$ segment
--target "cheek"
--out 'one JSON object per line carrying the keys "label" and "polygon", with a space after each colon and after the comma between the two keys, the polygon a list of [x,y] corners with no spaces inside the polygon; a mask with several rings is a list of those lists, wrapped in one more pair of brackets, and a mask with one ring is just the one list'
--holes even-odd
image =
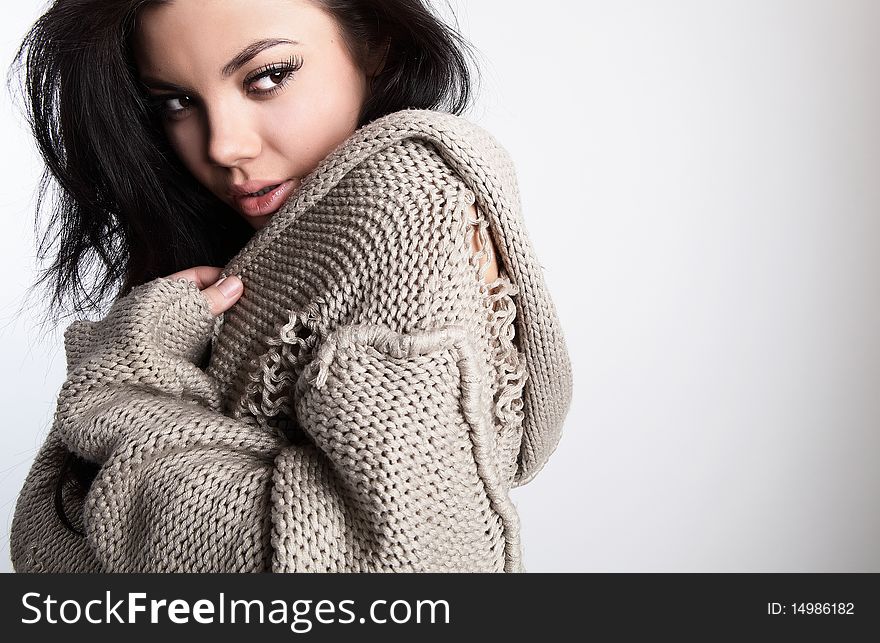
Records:
{"label": "cheek", "polygon": [[191,118],[184,122],[166,124],[165,128],[166,136],[170,146],[180,159],[183,164],[198,178],[201,174],[199,170],[204,164],[203,142],[197,126],[188,121],[195,120]]}
{"label": "cheek", "polygon": [[301,176],[305,174],[355,131],[361,106],[360,97],[349,87],[332,86],[332,89],[324,85],[314,88],[305,83],[289,89],[283,96],[266,103],[263,113],[265,120],[262,129],[266,143],[273,149],[295,164]]}
{"label": "cheek", "polygon": [[303,176],[323,157],[322,152],[325,145],[326,130],[331,124],[325,113],[316,107],[315,103],[307,99],[301,94],[294,96],[292,92],[287,92],[283,98],[279,97],[264,104],[261,114],[261,127],[265,149],[271,150],[291,164],[291,168],[296,175]]}
{"label": "cheek", "polygon": [[[356,123],[357,118],[352,115],[359,112],[366,95],[366,90],[363,78],[352,68],[342,60],[331,57],[318,68],[311,69],[308,76],[304,75],[298,80],[294,80],[286,93],[296,97],[295,101],[301,109],[298,118],[316,122],[340,124],[352,121]],[[291,104],[291,109],[298,110],[297,105]],[[320,128],[326,130],[327,126]]]}

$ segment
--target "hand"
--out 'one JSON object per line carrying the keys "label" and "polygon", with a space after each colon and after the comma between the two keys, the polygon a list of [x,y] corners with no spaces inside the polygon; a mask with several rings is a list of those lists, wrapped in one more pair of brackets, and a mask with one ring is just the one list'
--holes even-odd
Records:
{"label": "hand", "polygon": [[222,268],[210,266],[198,266],[174,273],[165,278],[174,280],[184,278],[196,284],[209,302],[212,316],[218,316],[233,306],[243,293],[243,284],[238,276],[230,275],[221,281],[217,281],[222,271]]}

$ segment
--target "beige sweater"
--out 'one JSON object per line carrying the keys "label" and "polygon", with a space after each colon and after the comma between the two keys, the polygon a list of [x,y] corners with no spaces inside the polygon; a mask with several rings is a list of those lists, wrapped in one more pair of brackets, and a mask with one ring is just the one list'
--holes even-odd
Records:
{"label": "beige sweater", "polygon": [[[290,199],[223,270],[244,280],[245,293],[231,309],[215,319],[198,287],[185,280],[156,279],[117,299],[103,320],[73,322],[64,333],[67,370],[50,433],[37,456],[18,499],[11,532],[11,556],[16,571],[364,572],[381,571],[523,572],[519,518],[508,491],[533,479],[557,447],[573,390],[569,357],[555,308],[524,225],[514,167],[506,151],[490,134],[467,119],[438,111],[403,110],[363,126],[325,158]],[[103,466],[87,494],[68,486],[63,495],[67,515],[86,532],[83,538],[64,528],[53,508],[53,484],[67,449]],[[493,238],[503,275],[489,285],[467,241],[466,207],[476,200],[481,233]]]}

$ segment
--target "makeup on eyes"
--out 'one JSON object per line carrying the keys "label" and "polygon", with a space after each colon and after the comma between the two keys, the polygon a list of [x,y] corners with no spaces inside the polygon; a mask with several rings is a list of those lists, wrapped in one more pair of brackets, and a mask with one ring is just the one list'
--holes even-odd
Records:
{"label": "makeup on eyes", "polygon": [[282,74],[281,80],[273,87],[267,90],[259,90],[253,93],[271,94],[276,92],[282,87],[291,79],[293,75],[301,69],[303,65],[302,57],[294,55],[290,57],[281,63],[272,63],[258,69],[244,81],[246,87],[250,85],[255,81],[270,77],[275,74]]}
{"label": "makeup on eyes", "polygon": [[[282,90],[293,77],[302,67],[304,62],[301,56],[293,55],[283,61],[267,64],[252,72],[243,82],[245,92],[249,95],[256,96],[269,96],[277,93]],[[186,94],[176,94],[148,95],[147,104],[151,112],[171,120],[179,118],[191,108],[194,98]],[[251,90],[250,86],[256,82],[266,79],[271,79],[275,75],[278,79],[271,88]],[[167,103],[174,100],[181,101],[186,101],[191,104],[175,109],[167,109]]]}

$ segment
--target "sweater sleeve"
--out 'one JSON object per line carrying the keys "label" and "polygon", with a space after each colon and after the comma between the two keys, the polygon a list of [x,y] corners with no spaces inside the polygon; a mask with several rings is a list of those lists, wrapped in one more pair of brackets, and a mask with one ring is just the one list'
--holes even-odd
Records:
{"label": "sweater sleeve", "polygon": [[[275,457],[283,446],[281,438],[222,415],[217,385],[196,365],[207,347],[215,320],[204,297],[194,283],[160,278],[136,288],[115,302],[103,320],[73,322],[63,334],[68,372],[58,397],[53,425],[20,494],[13,519],[11,550],[15,571],[104,571],[108,572],[211,571],[264,571],[271,556],[268,544],[268,500]],[[79,539],[64,528],[56,514],[52,493],[65,451],[101,466],[88,492],[64,512],[79,514],[85,536]]]}
{"label": "sweater sleeve", "polygon": [[[194,283],[158,278],[117,301],[103,320],[74,322],[64,334],[69,373],[60,393],[50,439],[55,458],[40,462],[40,475],[29,475],[16,508],[12,532],[15,571],[72,571],[100,569],[107,572],[354,571],[518,571],[516,516],[489,458],[479,455],[492,447],[468,336],[457,327],[397,335],[384,327],[359,324],[337,328],[320,344],[315,361],[297,379],[297,414],[308,441],[301,445],[222,413],[217,384],[197,364],[206,349],[215,319]],[[51,540],[62,533],[46,490],[60,446],[100,465],[99,473],[83,499],[81,509],[86,543]]]}

